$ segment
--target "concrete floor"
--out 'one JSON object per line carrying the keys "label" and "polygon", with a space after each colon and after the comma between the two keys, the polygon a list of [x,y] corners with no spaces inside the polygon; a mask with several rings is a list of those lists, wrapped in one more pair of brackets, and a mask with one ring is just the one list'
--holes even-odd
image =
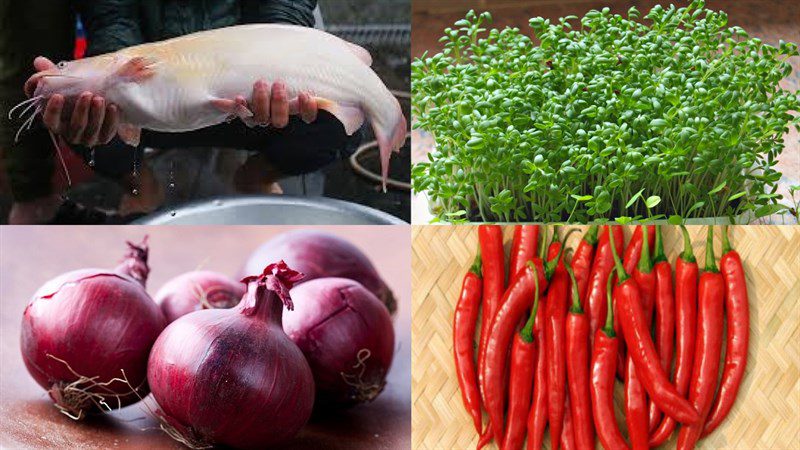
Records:
{"label": "concrete floor", "polygon": [[[509,26],[528,29],[528,18],[539,16],[554,19],[573,14],[582,17],[587,11],[608,6],[615,13],[623,14],[633,5],[644,13],[658,3],[674,3],[684,6],[688,1],[661,2],[653,0],[608,0],[604,1],[584,0],[414,0],[412,7],[412,58],[417,58],[427,51],[431,54],[439,52],[443,46],[438,41],[444,29],[463,17],[469,9],[491,12],[493,19],[492,27],[499,28]],[[765,43],[776,44],[782,39],[789,42],[800,43],[800,0],[706,0],[706,6],[711,9],[724,10],[729,16],[729,24],[741,26],[752,35],[761,38]],[[784,174],[779,184],[779,192],[788,198],[789,186],[800,185],[800,137],[794,129],[785,136],[785,149],[776,168]],[[428,134],[419,130],[412,132],[412,163],[424,160],[434,143]],[[412,199],[412,219],[414,223],[426,223],[433,217],[428,213],[427,203],[423,196],[415,194]],[[800,89],[800,57],[794,57],[789,60],[794,69],[791,75],[781,83],[783,88],[796,92]],[[775,222],[782,224],[784,219],[775,217]]]}

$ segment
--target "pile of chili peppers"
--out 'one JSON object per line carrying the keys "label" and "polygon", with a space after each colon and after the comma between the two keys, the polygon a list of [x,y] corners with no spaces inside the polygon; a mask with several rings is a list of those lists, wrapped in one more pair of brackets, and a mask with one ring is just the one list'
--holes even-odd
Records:
{"label": "pile of chili peppers", "polygon": [[[527,438],[527,450],[542,448],[548,423],[551,449],[594,449],[596,438],[606,450],[647,449],[661,445],[674,434],[678,424],[677,449],[688,450],[722,423],[735,402],[747,362],[749,323],[748,299],[744,269],[738,253],[731,247],[726,226],[722,230],[723,254],[717,267],[713,249],[713,227],[708,228],[704,270],[700,273],[686,228],[681,226],[685,247],[672,267],[665,254],[660,226],[637,226],[626,246],[622,226],[590,225],[574,251],[564,245],[571,231],[560,240],[557,225],[548,240],[548,228],[535,225],[515,225],[507,273],[502,228],[497,225],[481,225],[478,229],[480,250],[464,280],[454,319],[454,343],[456,370],[464,404],[479,435],[479,450],[493,439],[501,449],[521,449]],[[628,431],[626,440],[614,416],[614,387],[618,375],[624,384],[624,414]],[[727,324],[727,337],[721,376],[720,372],[724,320]],[[480,319],[479,341],[475,346],[476,329]]]}

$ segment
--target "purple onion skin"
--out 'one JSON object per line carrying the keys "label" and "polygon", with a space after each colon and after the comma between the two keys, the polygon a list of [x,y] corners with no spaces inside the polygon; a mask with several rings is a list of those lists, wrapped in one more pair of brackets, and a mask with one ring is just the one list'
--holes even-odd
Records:
{"label": "purple onion skin", "polygon": [[[48,356],[52,355],[68,363],[73,371],[85,377],[98,377],[98,381],[104,382],[121,377],[123,369],[129,382],[142,397],[147,395],[146,374],[148,356],[153,343],[167,324],[161,311],[148,295],[141,283],[128,276],[103,269],[85,269],[65,273],[49,281],[36,292],[24,312],[22,324],[21,347],[24,363],[36,382],[48,391],[60,384],[68,384],[79,379],[65,364]],[[107,387],[118,394],[122,394],[121,401],[122,406],[138,402],[138,398],[124,382],[114,382]],[[113,408],[118,405],[116,398],[107,398],[108,405]],[[87,405],[88,410],[95,409]]]}
{"label": "purple onion skin", "polygon": [[394,332],[391,318],[386,309],[374,295],[357,282],[342,278],[320,278],[296,286],[291,292],[295,307],[294,311],[284,311],[283,329],[304,353],[313,373],[317,391],[317,408],[346,407],[372,400],[382,391],[394,354]]}
{"label": "purple onion skin", "polygon": [[[176,320],[166,328],[154,345],[148,367],[148,378],[152,392],[166,420],[183,434],[205,445],[225,445],[240,448],[262,448],[284,442],[294,436],[310,417],[314,400],[314,382],[309,366],[299,349],[284,333],[281,324],[283,309],[282,299],[291,306],[288,290],[295,279],[290,276],[276,285],[281,269],[275,274],[270,271],[276,266],[271,264],[260,277],[249,277],[247,292],[239,305],[231,309],[207,309],[190,313]],[[286,290],[279,294],[282,285]]]}
{"label": "purple onion skin", "polygon": [[391,291],[378,274],[371,262],[359,249],[349,242],[337,236],[323,232],[307,230],[298,230],[280,234],[263,244],[251,254],[245,266],[244,273],[258,273],[265,264],[272,261],[283,260],[290,266],[305,274],[304,283],[318,278],[333,277],[347,278],[357,281],[384,303],[392,315],[396,309],[396,301]]}
{"label": "purple onion skin", "polygon": [[153,299],[159,304],[169,324],[185,314],[207,308],[201,302],[201,296],[205,296],[205,300],[214,308],[231,308],[238,304],[245,292],[245,287],[243,283],[235,281],[221,274],[210,271],[192,271],[178,276],[170,280],[160,288]]}

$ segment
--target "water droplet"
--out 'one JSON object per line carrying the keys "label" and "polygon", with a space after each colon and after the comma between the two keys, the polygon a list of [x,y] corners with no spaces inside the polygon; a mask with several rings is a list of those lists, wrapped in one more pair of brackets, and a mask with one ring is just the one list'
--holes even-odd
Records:
{"label": "water droplet", "polygon": [[175,184],[174,182],[170,182],[169,184],[169,188],[175,188]]}
{"label": "water droplet", "polygon": [[173,209],[170,213],[170,215],[174,217],[176,215],[176,211],[174,210]]}
{"label": "water droplet", "polygon": [[95,150],[93,147],[90,151],[90,158],[88,164],[90,167],[94,167],[95,165]]}
{"label": "water droplet", "polygon": [[133,196],[134,195],[138,195],[139,192],[138,189],[134,188],[132,191]]}

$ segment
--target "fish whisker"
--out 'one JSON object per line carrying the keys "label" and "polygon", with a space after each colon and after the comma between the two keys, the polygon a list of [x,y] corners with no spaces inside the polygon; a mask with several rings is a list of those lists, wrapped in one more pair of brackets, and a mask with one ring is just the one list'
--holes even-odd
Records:
{"label": "fish whisker", "polygon": [[31,102],[24,110],[19,113],[18,117],[19,119],[23,119],[28,112],[29,111],[33,108],[41,107],[40,106],[37,102]]}
{"label": "fish whisker", "polygon": [[20,126],[16,134],[15,133],[15,138],[14,142],[18,142],[20,136],[24,130],[31,128],[33,123],[35,119],[39,114],[42,110],[42,106],[38,106],[34,111]]}
{"label": "fish whisker", "polygon": [[[8,113],[8,118],[10,121],[13,117],[13,114],[16,110],[32,103],[35,103],[40,100],[45,96],[40,95],[25,100],[19,103],[10,109]],[[27,112],[27,107],[26,110]]]}
{"label": "fish whisker", "polygon": [[60,146],[59,146],[54,133],[52,131],[48,130],[49,135],[54,146],[60,161],[66,177],[69,188],[72,186],[71,178],[69,174],[68,169],[62,154]]}

